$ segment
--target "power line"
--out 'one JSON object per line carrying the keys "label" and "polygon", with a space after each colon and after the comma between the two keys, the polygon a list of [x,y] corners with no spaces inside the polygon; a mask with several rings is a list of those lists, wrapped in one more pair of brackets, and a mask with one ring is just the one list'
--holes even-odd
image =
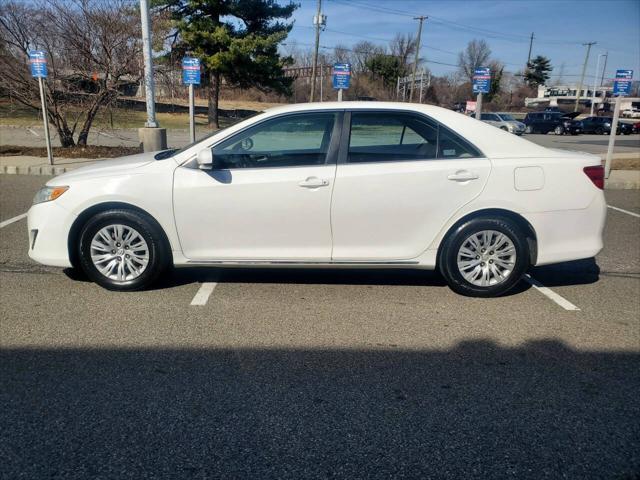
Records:
{"label": "power line", "polygon": [[[529,42],[531,38],[527,35],[523,35],[505,32],[501,32],[449,20],[439,16],[429,15],[431,21],[452,28],[462,29],[465,31],[471,31],[495,38],[522,43]],[[405,11],[378,5],[372,5],[353,0],[332,0],[331,1],[348,6],[366,9],[380,13],[385,13],[403,16],[409,16],[414,17],[418,13]],[[542,40],[538,39],[539,43],[563,45],[579,45],[583,42],[577,41],[555,40]]]}

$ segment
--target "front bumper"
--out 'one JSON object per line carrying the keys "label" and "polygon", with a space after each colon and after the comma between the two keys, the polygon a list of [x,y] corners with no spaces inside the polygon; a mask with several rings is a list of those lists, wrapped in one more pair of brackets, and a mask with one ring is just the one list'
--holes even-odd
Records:
{"label": "front bumper", "polygon": [[71,267],[68,250],[68,238],[71,227],[76,217],[60,206],[54,201],[33,205],[28,212],[27,222],[28,226],[29,247],[28,256],[40,264],[59,267]]}

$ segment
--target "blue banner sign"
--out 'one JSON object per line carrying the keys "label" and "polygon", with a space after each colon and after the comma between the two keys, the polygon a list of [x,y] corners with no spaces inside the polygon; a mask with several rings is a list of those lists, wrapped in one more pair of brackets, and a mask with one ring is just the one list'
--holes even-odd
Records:
{"label": "blue banner sign", "polygon": [[199,85],[201,82],[201,68],[200,59],[191,57],[184,57],[182,60],[182,76],[183,84],[188,85]]}
{"label": "blue banner sign", "polygon": [[628,96],[631,94],[631,90],[633,75],[633,70],[620,69],[616,71],[616,75],[614,81],[613,91],[613,95],[624,96]]}
{"label": "blue banner sign", "polygon": [[351,65],[348,63],[337,63],[333,65],[333,89],[347,89],[350,87],[351,69]]}
{"label": "blue banner sign", "polygon": [[47,66],[47,62],[45,52],[41,51],[29,51],[29,59],[31,74],[33,78],[47,78],[48,74]]}
{"label": "blue banner sign", "polygon": [[491,81],[491,73],[489,67],[480,67],[475,69],[473,79],[473,93],[489,93],[490,89]]}

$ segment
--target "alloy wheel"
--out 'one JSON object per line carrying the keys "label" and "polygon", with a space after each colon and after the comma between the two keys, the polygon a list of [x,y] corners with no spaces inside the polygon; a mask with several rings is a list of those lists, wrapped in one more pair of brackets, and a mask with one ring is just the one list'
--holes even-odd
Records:
{"label": "alloy wheel", "polygon": [[103,227],[95,234],[90,245],[90,254],[93,265],[103,275],[109,279],[122,282],[132,280],[140,276],[146,269],[150,259],[149,248],[146,241],[140,233],[130,226],[119,224],[114,224]]}
{"label": "alloy wheel", "polygon": [[486,230],[474,233],[462,242],[457,254],[457,268],[466,281],[476,286],[486,287],[500,284],[506,280],[516,266],[516,248],[513,241],[504,233],[493,230]]}

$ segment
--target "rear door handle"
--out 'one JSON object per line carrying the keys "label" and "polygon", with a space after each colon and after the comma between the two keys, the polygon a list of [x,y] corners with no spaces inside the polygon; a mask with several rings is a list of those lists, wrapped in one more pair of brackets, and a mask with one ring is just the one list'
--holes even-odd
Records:
{"label": "rear door handle", "polygon": [[452,181],[463,182],[478,179],[479,175],[472,172],[465,170],[460,170],[450,175],[447,178]]}
{"label": "rear door handle", "polygon": [[325,179],[321,179],[317,177],[313,176],[315,177],[309,177],[302,181],[297,184],[301,187],[308,188],[317,188],[329,185],[329,181]]}

